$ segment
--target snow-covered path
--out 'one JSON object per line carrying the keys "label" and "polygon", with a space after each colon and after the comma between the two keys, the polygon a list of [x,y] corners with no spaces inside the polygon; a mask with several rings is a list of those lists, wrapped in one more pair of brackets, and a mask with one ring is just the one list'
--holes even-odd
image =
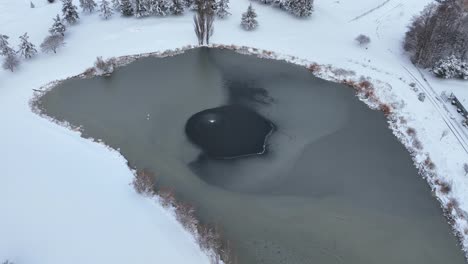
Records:
{"label": "snow-covered path", "polygon": [[[79,134],[58,126],[33,114],[27,104],[34,90],[51,81],[80,73],[93,64],[97,56],[108,57],[170,49],[196,43],[191,14],[178,17],[136,19],[114,16],[110,21],[103,21],[96,15],[81,14],[80,24],[70,27],[65,40],[67,45],[55,54],[42,54],[30,61],[23,63],[16,73],[0,71],[0,163],[1,167],[0,180],[0,260],[9,258],[17,263],[51,264],[60,263],[207,263],[208,259],[198,248],[190,234],[185,232],[171,213],[153,202],[135,194],[129,184],[132,176],[122,157],[100,145],[80,138]],[[382,4],[383,0],[339,1],[317,0],[314,14],[308,19],[297,19],[272,7],[254,3],[260,26],[255,32],[245,32],[239,26],[241,13],[245,11],[250,1],[236,0],[231,3],[232,16],[225,20],[215,22],[215,32],[212,42],[251,46],[356,71],[358,75],[370,76],[389,84],[388,92],[405,101],[404,113],[415,128],[426,152],[430,154],[444,180],[452,185],[451,196],[458,200],[462,209],[468,211],[468,180],[464,175],[462,164],[468,160],[467,155],[453,133],[439,140],[447,127],[442,113],[427,100],[422,104],[408,85],[414,80],[403,67],[413,67],[401,52],[401,40],[411,17],[419,12],[431,0],[403,1],[393,0],[354,21],[350,21]],[[27,31],[37,46],[47,34],[53,17],[60,12],[60,3],[48,4],[46,0],[35,0],[36,8],[31,10],[27,0],[0,0],[0,33],[9,35],[16,47],[20,35]],[[468,99],[467,83],[452,81],[442,81],[427,76],[436,93],[446,89]],[[360,48],[354,43],[354,38],[361,33],[371,36],[372,42],[368,50]]]}

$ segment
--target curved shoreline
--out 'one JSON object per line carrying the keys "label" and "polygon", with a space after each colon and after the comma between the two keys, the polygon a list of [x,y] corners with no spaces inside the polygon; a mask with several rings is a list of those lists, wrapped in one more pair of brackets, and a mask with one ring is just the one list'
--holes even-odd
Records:
{"label": "curved shoreline", "polygon": [[[335,69],[329,65],[321,65],[291,56],[281,55],[274,52],[245,47],[240,47],[232,45],[218,45],[214,44],[209,47],[222,48],[234,51],[241,54],[252,55],[265,59],[282,60],[297,65],[305,67],[316,76],[323,79],[339,83],[345,84],[355,89],[357,97],[373,110],[379,110],[383,112],[387,118],[389,126],[393,133],[409,152],[413,160],[415,166],[419,171],[420,175],[427,180],[428,184],[435,193],[437,199],[440,203],[445,215],[455,234],[459,239],[466,257],[467,253],[467,233],[465,228],[468,224],[463,210],[459,208],[457,200],[450,195],[450,184],[446,182],[439,176],[435,165],[430,159],[429,154],[425,153],[422,143],[418,139],[416,130],[407,126],[405,116],[399,112],[403,109],[401,102],[397,101],[391,101],[385,102],[382,96],[378,93],[387,91],[386,83],[382,82],[355,76],[339,76],[333,72],[338,69]],[[63,80],[55,81],[41,87],[40,92],[36,92],[30,102],[31,107],[34,112],[45,118],[68,128],[79,131],[80,127],[74,127],[66,122],[61,122],[45,115],[37,103],[42,93],[52,89],[61,82],[73,78],[87,78],[99,75],[96,70],[90,69],[78,75],[67,78]],[[199,46],[187,46],[180,49],[126,56],[120,57],[116,59],[116,67],[120,67],[139,59],[152,56],[155,57],[164,57],[173,56],[198,47]]]}

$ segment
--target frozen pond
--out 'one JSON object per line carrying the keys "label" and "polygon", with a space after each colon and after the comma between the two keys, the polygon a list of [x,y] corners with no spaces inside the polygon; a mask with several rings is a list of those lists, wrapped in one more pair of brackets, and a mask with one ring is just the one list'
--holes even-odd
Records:
{"label": "frozen pond", "polygon": [[[264,60],[219,49],[196,49],[174,57],[142,59],[116,70],[111,77],[67,80],[41,98],[39,103],[47,115],[83,128],[85,136],[101,139],[124,155],[133,166],[154,170],[161,186],[175,190],[178,198],[195,206],[202,222],[220,226],[232,246],[240,264],[312,264],[399,264],[407,263],[416,264],[465,263],[463,254],[426,182],[417,174],[409,154],[391,133],[382,112],[372,111],[355,97],[351,88],[316,78],[304,68],[278,61]],[[252,120],[263,120],[273,125],[273,132],[267,137],[264,152],[258,152],[259,144],[253,149],[256,154],[224,159],[209,154],[186,135],[187,121],[198,112],[234,104],[248,110]],[[250,140],[244,135],[245,129],[255,130],[247,121],[238,133],[231,133],[234,141]],[[213,119],[210,112],[205,118],[210,124],[227,119],[223,116]],[[223,130],[217,130],[212,140],[221,144],[230,142],[215,140]],[[203,139],[212,148],[211,136]],[[263,131],[252,143],[264,138]]]}

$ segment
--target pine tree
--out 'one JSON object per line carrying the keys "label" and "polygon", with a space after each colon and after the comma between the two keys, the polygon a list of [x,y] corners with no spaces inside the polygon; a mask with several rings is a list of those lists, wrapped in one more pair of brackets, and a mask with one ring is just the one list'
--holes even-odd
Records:
{"label": "pine tree", "polygon": [[20,36],[20,43],[18,53],[20,53],[23,58],[27,59],[31,58],[37,54],[37,49],[36,51],[35,45],[28,41],[29,37],[26,32],[23,36]]}
{"label": "pine tree", "polygon": [[246,12],[242,14],[242,18],[241,25],[245,30],[251,30],[255,29],[258,25],[258,23],[256,19],[257,15],[251,4],[250,4]]}
{"label": "pine tree", "polygon": [[145,0],[135,0],[135,16],[138,17],[143,17],[148,15],[149,13],[147,8],[148,6]]}
{"label": "pine tree", "polygon": [[100,7],[100,11],[99,9],[100,15],[101,17],[107,20],[108,19],[112,16],[113,13],[109,3],[108,0],[101,0]]}
{"label": "pine tree", "polygon": [[86,12],[92,13],[97,6],[97,5],[94,0],[78,0],[80,1],[80,5],[83,11]]}
{"label": "pine tree", "polygon": [[73,6],[72,0],[62,0],[63,4],[62,10],[63,16],[63,17],[69,24],[73,24],[76,23],[79,18],[78,11],[77,13],[77,8],[74,4]]}
{"label": "pine tree", "polygon": [[63,24],[61,19],[59,15],[57,13],[57,17],[53,19],[54,21],[53,25],[52,26],[49,30],[50,33],[53,34],[59,34],[63,36],[66,30],[66,26]]}
{"label": "pine tree", "polygon": [[185,7],[188,8],[192,9],[193,8],[194,0],[184,0]]}
{"label": "pine tree", "polygon": [[306,17],[311,15],[313,10],[313,0],[286,0],[285,5],[287,10],[293,14],[300,17]]}
{"label": "pine tree", "polygon": [[5,55],[5,57],[4,61],[2,65],[3,69],[8,70],[10,70],[12,73],[19,65],[19,61],[14,51]]}
{"label": "pine tree", "polygon": [[171,11],[172,14],[176,15],[180,15],[184,13],[185,5],[184,1],[182,0],[172,0]]}
{"label": "pine tree", "polygon": [[165,16],[169,14],[171,10],[172,2],[171,2],[168,0],[153,0],[151,5],[151,9],[152,13],[158,16]]}
{"label": "pine tree", "polygon": [[227,11],[229,8],[229,0],[219,0],[217,3],[216,15],[221,18],[224,18],[231,14]]}
{"label": "pine tree", "polygon": [[120,4],[121,5],[119,0],[112,0],[112,7],[115,12],[119,12],[119,13],[121,12],[120,8]]}
{"label": "pine tree", "polygon": [[5,56],[6,56],[11,53],[14,53],[14,50],[9,46],[9,42],[8,41],[9,37],[6,35],[4,35],[0,34],[0,55]]}
{"label": "pine tree", "polygon": [[122,15],[127,16],[132,16],[134,13],[134,11],[131,3],[130,0],[121,0],[120,3],[120,8]]}

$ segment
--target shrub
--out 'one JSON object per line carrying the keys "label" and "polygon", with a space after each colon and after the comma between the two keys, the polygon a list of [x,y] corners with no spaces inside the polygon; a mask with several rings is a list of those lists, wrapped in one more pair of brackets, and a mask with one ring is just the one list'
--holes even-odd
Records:
{"label": "shrub", "polygon": [[106,61],[101,58],[103,57],[97,57],[95,64],[94,64],[97,71],[100,74],[108,75],[114,71],[115,63],[115,58],[111,58],[107,60]]}
{"label": "shrub", "polygon": [[137,193],[150,196],[155,195],[155,181],[154,174],[148,170],[146,169],[142,169],[144,170],[138,170],[136,173],[134,178],[132,182],[132,185]]}
{"label": "shrub", "polygon": [[452,55],[444,59],[439,60],[432,69],[432,71],[437,77],[446,79],[453,78],[468,79],[468,63],[461,60]]}
{"label": "shrub", "polygon": [[56,50],[60,47],[64,45],[64,39],[62,35],[54,34],[55,35],[50,35],[46,37],[40,46],[41,50],[44,52],[52,52],[56,53]]}
{"label": "shrub", "polygon": [[364,47],[368,46],[369,45],[371,41],[370,37],[366,36],[367,35],[359,34],[361,35],[357,36],[355,40],[358,42],[359,46]]}

